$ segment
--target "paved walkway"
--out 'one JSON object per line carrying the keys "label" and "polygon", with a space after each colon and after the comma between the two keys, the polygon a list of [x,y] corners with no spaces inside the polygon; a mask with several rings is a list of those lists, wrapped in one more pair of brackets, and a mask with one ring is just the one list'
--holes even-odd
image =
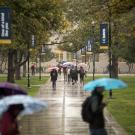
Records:
{"label": "paved walkway", "polygon": [[[40,87],[40,90],[37,96],[39,98],[48,102],[48,108],[45,110],[39,113],[29,116],[27,116],[23,117],[20,123],[21,131],[21,135],[88,135],[88,125],[82,121],[80,113],[81,107],[81,105],[84,100],[84,99],[90,94],[83,91],[82,90],[79,84],[72,85],[67,83],[66,81],[64,84],[63,76],[59,76],[57,83],[57,86],[56,91],[53,91],[51,85],[50,81]],[[107,117],[106,118],[106,127],[109,135],[126,135],[122,128],[115,122],[110,114],[109,115],[107,111],[105,111]]]}

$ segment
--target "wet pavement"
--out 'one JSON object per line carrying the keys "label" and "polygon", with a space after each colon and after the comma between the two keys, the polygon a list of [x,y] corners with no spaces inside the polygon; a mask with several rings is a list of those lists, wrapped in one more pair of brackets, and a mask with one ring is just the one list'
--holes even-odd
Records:
{"label": "wet pavement", "polygon": [[[21,119],[20,124],[21,135],[88,135],[88,125],[82,121],[80,113],[81,109],[81,105],[84,100],[84,99],[90,94],[83,91],[82,92],[82,87],[78,84],[73,85],[66,82],[64,84],[64,80],[62,74],[58,79],[56,89],[56,91],[52,90],[51,82],[49,80],[46,84],[42,85],[41,85],[38,95],[37,93],[37,97],[48,102],[48,108],[39,113],[33,114],[35,115],[26,116]],[[119,126],[113,119],[111,115],[106,111],[105,112],[107,117],[106,118],[106,128],[108,132],[109,135],[126,135],[124,131]]]}

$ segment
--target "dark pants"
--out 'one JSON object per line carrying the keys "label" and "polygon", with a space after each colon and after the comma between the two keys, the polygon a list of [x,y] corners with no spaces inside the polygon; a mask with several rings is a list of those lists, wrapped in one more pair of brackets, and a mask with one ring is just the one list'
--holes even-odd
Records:
{"label": "dark pants", "polygon": [[56,89],[56,81],[54,79],[52,82],[52,88],[55,89]]}
{"label": "dark pants", "polygon": [[98,128],[100,129],[90,129],[90,131],[89,135],[107,135],[107,131],[103,128]]}

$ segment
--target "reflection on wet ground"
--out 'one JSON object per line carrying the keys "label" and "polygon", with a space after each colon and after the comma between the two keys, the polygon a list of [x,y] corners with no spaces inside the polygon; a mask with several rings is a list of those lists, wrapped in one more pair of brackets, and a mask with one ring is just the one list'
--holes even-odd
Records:
{"label": "reflection on wet ground", "polygon": [[[35,115],[27,116],[23,117],[20,122],[21,131],[21,135],[88,135],[88,125],[82,121],[80,113],[81,106],[82,102],[89,93],[85,93],[85,92],[81,90],[80,84],[76,84],[72,86],[72,84],[64,83],[63,78],[64,77],[59,77],[59,79],[57,83],[57,86],[56,91],[53,91],[51,87],[51,83],[49,82],[46,84],[41,86],[41,89],[37,96],[41,99],[47,101],[48,103],[48,108],[45,110],[39,113],[33,114]],[[113,130],[108,126],[108,130],[110,133],[110,135],[114,134]]]}

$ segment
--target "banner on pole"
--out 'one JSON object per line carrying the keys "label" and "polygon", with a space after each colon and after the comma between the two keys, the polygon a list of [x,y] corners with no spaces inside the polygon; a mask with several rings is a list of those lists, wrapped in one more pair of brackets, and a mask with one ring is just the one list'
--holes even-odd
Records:
{"label": "banner on pole", "polygon": [[81,48],[81,55],[84,55],[85,53],[85,47]]}
{"label": "banner on pole", "polygon": [[31,47],[34,48],[35,48],[35,36],[33,34],[31,37]]}
{"label": "banner on pole", "polygon": [[7,7],[1,7],[0,10],[0,44],[11,44],[11,9]]}
{"label": "banner on pole", "polygon": [[90,52],[92,51],[92,40],[90,38],[87,43],[86,49],[89,53]]}
{"label": "banner on pole", "polygon": [[73,52],[73,59],[76,59],[77,55],[77,53],[75,52]]}
{"label": "banner on pole", "polygon": [[106,23],[102,24],[100,24],[100,47],[101,49],[105,49],[108,48],[108,39],[109,41],[108,36],[108,24]]}

